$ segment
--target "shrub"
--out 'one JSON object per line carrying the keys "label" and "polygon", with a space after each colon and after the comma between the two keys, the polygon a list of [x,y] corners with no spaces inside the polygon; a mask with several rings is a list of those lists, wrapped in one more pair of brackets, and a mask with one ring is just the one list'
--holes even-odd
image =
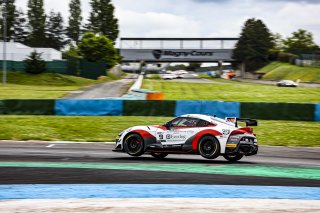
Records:
{"label": "shrub", "polygon": [[46,67],[46,63],[41,57],[42,54],[35,51],[33,51],[28,57],[28,58],[24,60],[25,66],[25,71],[28,73],[35,74],[39,74],[44,72],[47,70]]}

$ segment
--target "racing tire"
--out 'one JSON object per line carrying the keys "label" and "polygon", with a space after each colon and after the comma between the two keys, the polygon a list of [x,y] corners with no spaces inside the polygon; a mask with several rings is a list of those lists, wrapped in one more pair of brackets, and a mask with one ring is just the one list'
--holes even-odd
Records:
{"label": "racing tire", "polygon": [[202,157],[206,158],[207,159],[213,159],[217,158],[220,154],[220,144],[216,138],[212,136],[205,136],[201,138],[198,144],[198,151]]}
{"label": "racing tire", "polygon": [[245,155],[241,154],[237,153],[238,154],[227,154],[223,155],[224,158],[230,162],[235,162],[240,160]]}
{"label": "racing tire", "polygon": [[159,153],[153,152],[151,153],[150,153],[154,158],[159,159],[163,159],[167,156],[169,155],[166,153]]}
{"label": "racing tire", "polygon": [[133,133],[127,136],[124,141],[124,149],[126,152],[128,154],[132,156],[141,156],[143,153],[144,155],[144,141],[142,137],[139,134]]}

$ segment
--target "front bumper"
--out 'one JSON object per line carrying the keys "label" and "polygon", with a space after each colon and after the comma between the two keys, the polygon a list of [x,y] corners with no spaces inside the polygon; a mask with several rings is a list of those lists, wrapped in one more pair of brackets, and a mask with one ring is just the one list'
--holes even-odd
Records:
{"label": "front bumper", "polygon": [[117,144],[119,145],[116,145],[115,149],[111,150],[114,152],[124,152],[123,147],[122,149],[121,144]]}

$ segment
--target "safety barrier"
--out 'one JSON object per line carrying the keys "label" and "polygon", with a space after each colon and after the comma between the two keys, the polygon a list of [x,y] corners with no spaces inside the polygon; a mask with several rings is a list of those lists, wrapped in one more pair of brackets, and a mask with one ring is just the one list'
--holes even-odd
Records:
{"label": "safety barrier", "polygon": [[320,122],[320,104],[316,104],[315,109],[315,121],[316,121]]}
{"label": "safety barrier", "polygon": [[240,115],[240,103],[235,102],[231,102],[209,101],[176,101],[176,104],[175,115],[178,116],[185,114],[204,114],[215,115],[219,117],[239,117]]}
{"label": "safety barrier", "polygon": [[288,103],[247,103],[210,101],[172,101],[168,100],[164,101],[138,100],[106,100],[102,99],[94,100],[22,100],[9,100],[0,100],[0,114],[23,115],[57,115],[74,116],[78,115],[87,116],[169,116],[171,117],[194,113],[214,115],[221,117],[225,117],[229,116],[236,117],[245,117],[268,120],[289,120],[320,121],[320,104]]}
{"label": "safety barrier", "polygon": [[[46,72],[49,73],[55,73],[78,76],[91,79],[98,79],[98,77],[102,76],[106,76],[108,66],[104,61],[94,62],[87,61],[83,59],[73,58],[68,58],[68,60],[60,60],[46,61],[46,68],[47,68]],[[25,62],[21,61],[9,61],[11,60],[7,61],[7,69],[10,71],[17,71],[21,72],[25,71]],[[2,60],[0,60],[0,65],[2,62]]]}
{"label": "safety barrier", "polygon": [[55,109],[56,115],[66,115],[73,116],[77,115],[82,116],[97,116],[108,115],[117,116],[122,115],[123,107],[123,105],[122,100],[56,100],[55,103]]}
{"label": "safety barrier", "polygon": [[123,115],[128,116],[174,116],[174,113],[176,105],[176,101],[151,101],[137,100],[133,100],[131,101],[124,101],[124,108]]}
{"label": "safety barrier", "polygon": [[129,92],[133,91],[131,90],[136,90],[141,88],[144,76],[143,75],[139,75],[139,76],[133,85],[130,87]]}
{"label": "safety barrier", "polygon": [[7,100],[0,100],[0,114],[19,115],[53,115],[55,114],[54,107],[55,100],[19,100],[9,99]]}
{"label": "safety barrier", "polygon": [[163,100],[164,98],[164,93],[162,92],[150,92],[146,94],[146,100]]}
{"label": "safety barrier", "polygon": [[259,119],[272,120],[301,120],[306,121],[315,120],[315,104],[308,104],[288,103],[241,103],[241,117],[250,117]]}

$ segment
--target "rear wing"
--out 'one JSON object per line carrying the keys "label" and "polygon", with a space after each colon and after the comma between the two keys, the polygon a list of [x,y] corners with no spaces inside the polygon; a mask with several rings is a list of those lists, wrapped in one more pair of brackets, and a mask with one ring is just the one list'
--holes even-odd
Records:
{"label": "rear wing", "polygon": [[235,124],[235,127],[238,127],[238,122],[242,122],[246,123],[247,128],[249,126],[258,126],[258,124],[257,120],[248,118],[241,118],[231,117],[227,117],[226,120],[227,121],[231,122]]}

